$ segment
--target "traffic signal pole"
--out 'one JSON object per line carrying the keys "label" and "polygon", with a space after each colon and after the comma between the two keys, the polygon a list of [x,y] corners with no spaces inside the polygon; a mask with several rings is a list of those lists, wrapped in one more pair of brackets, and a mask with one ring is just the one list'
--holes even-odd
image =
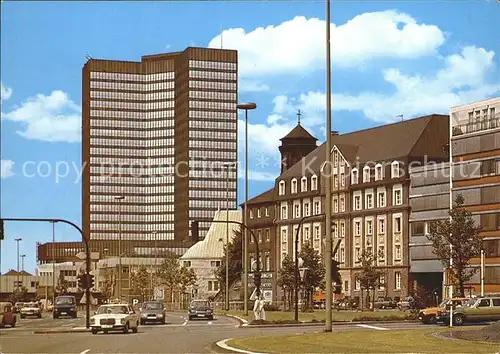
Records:
{"label": "traffic signal pole", "polygon": [[[36,218],[35,218],[1,218],[2,225],[4,221],[31,222],[43,222],[58,223],[58,222],[67,224],[73,227],[78,230],[81,235],[83,241],[85,246],[86,254],[86,274],[87,278],[90,275],[91,267],[90,251],[88,239],[84,235],[83,230],[77,225],[70,221],[63,219]],[[90,288],[86,287],[85,291],[86,301],[86,328],[90,328]]]}

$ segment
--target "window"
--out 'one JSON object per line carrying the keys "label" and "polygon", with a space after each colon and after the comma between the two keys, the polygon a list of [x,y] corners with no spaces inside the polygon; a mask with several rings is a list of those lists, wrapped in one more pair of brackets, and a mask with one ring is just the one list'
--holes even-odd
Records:
{"label": "window", "polygon": [[368,235],[372,235],[373,231],[373,221],[371,220],[367,220],[366,223],[366,234]]}
{"label": "window", "polygon": [[279,195],[285,195],[285,183],[284,181],[280,181],[279,184]]}
{"label": "window", "polygon": [[265,238],[268,243],[270,240],[270,229],[266,229],[265,232]]}
{"label": "window", "polygon": [[314,238],[315,240],[319,240],[320,238],[320,229],[319,225],[315,225],[314,228]]}
{"label": "window", "polygon": [[377,257],[378,255],[378,260],[380,263],[384,263],[385,261],[385,247],[382,245],[381,244],[378,248],[378,252]]}
{"label": "window", "polygon": [[317,176],[315,175],[314,174],[311,178],[311,190],[317,190],[318,188],[317,180]]}
{"label": "window", "polygon": [[292,179],[291,184],[291,193],[293,194],[297,193],[297,181],[296,179]]}
{"label": "window", "polygon": [[341,212],[345,212],[345,201],[344,197],[340,197],[340,210]]}
{"label": "window", "polygon": [[190,267],[191,267],[191,261],[184,261],[183,264],[183,266],[187,268]]}
{"label": "window", "polygon": [[304,240],[308,241],[310,238],[310,230],[309,226],[304,226]]}
{"label": "window", "polygon": [[481,299],[481,300],[478,305],[477,307],[490,307],[490,299]]}
{"label": "window", "polygon": [[382,166],[381,164],[377,164],[375,168],[375,180],[378,181],[383,179],[383,171]]}
{"label": "window", "polygon": [[357,184],[358,182],[358,171],[357,169],[353,169],[351,173],[351,184]]}
{"label": "window", "polygon": [[281,208],[281,219],[287,219],[287,207],[286,205],[282,205]]}
{"label": "window", "polygon": [[333,176],[333,186],[336,190],[338,187],[338,176],[339,175],[335,174]]}
{"label": "window", "polygon": [[307,190],[307,179],[306,177],[302,177],[301,182],[301,192],[306,192]]}
{"label": "window", "polygon": [[268,217],[269,217],[269,207],[265,207],[265,216]]}
{"label": "window", "polygon": [[384,290],[385,286],[385,275],[380,275],[379,278],[379,282],[378,280],[379,285],[379,289]]}
{"label": "window", "polygon": [[258,230],[258,243],[262,243],[262,230]]}
{"label": "window", "polygon": [[395,288],[396,290],[400,290],[401,288],[401,272],[395,272]]}
{"label": "window", "polygon": [[338,213],[339,209],[338,211],[338,201],[335,197],[335,199],[333,199],[333,207],[334,213]]}
{"label": "window", "polygon": [[356,221],[355,220],[354,225],[355,236],[360,236],[361,234],[361,225],[360,221]]}
{"label": "window", "polygon": [[385,195],[385,191],[379,191],[378,194],[378,207],[381,208],[386,206]]}
{"label": "window", "polygon": [[385,232],[385,220],[383,219],[378,219],[378,233],[380,234],[384,234]]}
{"label": "window", "polygon": [[285,249],[286,251],[287,235],[287,231],[286,229],[282,229],[281,232],[281,241],[283,245],[283,249]]}
{"label": "window", "polygon": [[249,211],[250,215],[250,219],[253,219],[254,217],[253,209],[250,209]]}
{"label": "window", "polygon": [[346,281],[344,281],[344,291],[347,292],[349,291],[349,283],[346,279]]}
{"label": "window", "polygon": [[398,216],[394,218],[394,232],[399,233],[400,233],[402,228],[401,221],[402,221],[400,216]]}
{"label": "window", "polygon": [[300,216],[300,206],[299,204],[295,204],[294,207],[294,216],[295,218],[299,218]]}
{"label": "window", "polygon": [[425,232],[425,223],[423,222],[414,222],[412,223],[411,224],[412,236],[424,236]]}
{"label": "window", "polygon": [[339,153],[337,150],[334,154],[334,166],[338,166],[339,158]]}
{"label": "window", "polygon": [[354,195],[354,210],[361,210],[361,197],[360,195],[356,195],[355,197]]}
{"label": "window", "polygon": [[399,245],[395,245],[395,260],[401,260],[401,245],[397,244]]}
{"label": "window", "polygon": [[314,213],[315,215],[319,215],[321,213],[320,208],[320,202],[316,200],[315,202],[314,200]]}
{"label": "window", "polygon": [[346,248],[342,247],[340,249],[340,260],[342,263],[345,262],[345,249]]}
{"label": "window", "polygon": [[342,187],[345,187],[345,174],[342,172],[340,175],[340,182]]}
{"label": "window", "polygon": [[217,260],[215,261],[211,261],[210,263],[212,268],[213,267],[219,267],[221,265],[221,261]]}
{"label": "window", "polygon": [[304,204],[304,216],[309,216],[310,214],[309,206],[310,208],[309,202],[305,203]]}
{"label": "window", "polygon": [[401,205],[402,203],[402,189],[395,189],[394,192],[394,205]]}
{"label": "window", "polygon": [[500,307],[500,298],[494,298],[493,300],[492,298],[493,306],[496,307]]}
{"label": "window", "polygon": [[391,178],[397,178],[401,177],[400,174],[400,169],[399,162],[397,161],[393,161],[391,164]]}
{"label": "window", "polygon": [[270,271],[270,256],[271,255],[267,254],[265,256],[265,269],[266,271]]}
{"label": "window", "polygon": [[366,208],[369,209],[373,208],[373,194],[369,193],[371,194],[366,194]]}
{"label": "window", "polygon": [[370,182],[370,168],[369,166],[365,166],[363,169],[363,181],[364,183],[369,182]]}
{"label": "window", "polygon": [[360,282],[359,278],[357,277],[356,276],[355,283],[355,290],[360,290],[361,285]]}
{"label": "window", "polygon": [[345,225],[343,221],[340,224],[340,237],[345,237]]}
{"label": "window", "polygon": [[261,218],[261,208],[258,208],[257,211],[257,218]]}

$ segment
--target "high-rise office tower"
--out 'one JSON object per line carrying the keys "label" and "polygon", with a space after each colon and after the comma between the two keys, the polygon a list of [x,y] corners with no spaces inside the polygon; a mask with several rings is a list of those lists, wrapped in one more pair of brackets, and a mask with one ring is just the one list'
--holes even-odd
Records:
{"label": "high-rise office tower", "polygon": [[116,254],[120,237],[122,252],[128,255],[148,255],[154,240],[158,248],[189,241],[191,221],[199,220],[200,237],[204,237],[216,210],[226,208],[227,189],[229,185],[229,209],[236,209],[237,168],[229,169],[222,164],[237,161],[237,52],[230,50],[195,48],[190,47],[182,52],[143,56],[140,62],[91,59],[83,66],[82,160],[84,164],[82,199],[82,221],[85,235],[90,238],[92,250],[107,250],[108,254]]}

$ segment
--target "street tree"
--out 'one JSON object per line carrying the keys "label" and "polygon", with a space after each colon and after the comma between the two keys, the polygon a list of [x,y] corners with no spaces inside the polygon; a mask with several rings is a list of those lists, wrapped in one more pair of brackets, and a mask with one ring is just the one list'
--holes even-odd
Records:
{"label": "street tree", "polygon": [[69,283],[65,278],[64,274],[61,272],[60,271],[58,278],[56,288],[55,290],[58,295],[63,295],[67,293],[68,292],[69,284]]}
{"label": "street tree", "polygon": [[[375,300],[376,289],[383,284],[380,283],[381,276],[385,273],[376,267],[376,263],[377,257],[369,250],[364,250],[358,259],[361,264],[361,271],[358,277],[360,283],[361,291],[366,290],[368,298],[371,298],[373,303]],[[369,294],[371,290],[372,294]],[[372,295],[372,297],[369,296]]]}
{"label": "street tree", "polygon": [[295,264],[293,258],[287,254],[283,260],[281,267],[278,272],[277,285],[281,288],[283,292],[284,300],[285,304],[288,303],[289,308],[291,301],[291,296],[293,293],[295,282]]}
{"label": "street tree", "polygon": [[9,296],[9,301],[14,304],[18,302],[22,302],[26,300],[28,291],[26,287],[22,286],[20,287],[16,287],[13,292]]}
{"label": "street tree", "polygon": [[114,284],[113,278],[113,274],[111,270],[107,267],[106,267],[104,271],[104,279],[102,283],[101,289],[101,293],[105,301],[111,299],[113,295],[113,282]]}
{"label": "street tree", "polygon": [[170,292],[171,303],[174,301],[174,293],[176,289],[179,285],[181,281],[180,276],[180,270],[181,268],[178,255],[173,254],[169,254],[162,262],[159,267],[158,272],[158,282],[166,286],[166,287]]}
{"label": "street tree", "polygon": [[180,281],[179,285],[183,304],[184,302],[184,295],[190,287],[192,287],[196,285],[197,281],[197,277],[194,271],[194,269],[183,266],[180,269]]}
{"label": "street tree", "polygon": [[450,272],[450,278],[458,283],[459,293],[461,297],[465,296],[464,284],[471,279],[478,269],[470,267],[470,260],[480,256],[483,241],[479,234],[481,230],[480,226],[476,225],[471,213],[465,210],[464,205],[464,198],[460,193],[456,198],[449,212],[450,219],[439,220],[431,225],[430,232],[426,237],[433,243],[433,252]]}
{"label": "street tree", "polygon": [[243,239],[242,235],[243,233],[241,229],[233,231],[234,235],[233,239],[229,242],[227,246],[224,246],[224,256],[222,257],[220,266],[216,268],[215,275],[220,285],[220,289],[225,289],[226,277],[226,254],[228,254],[229,263],[228,272],[229,286],[230,288],[237,282],[241,280],[242,270],[242,249]]}
{"label": "street tree", "polygon": [[145,265],[141,265],[138,270],[132,273],[130,278],[131,286],[131,293],[134,295],[140,296],[142,302],[145,301],[145,296],[148,292],[150,280],[150,276]]}
{"label": "street tree", "polygon": [[305,294],[305,300],[306,307],[307,309],[312,302],[312,298],[317,287],[324,288],[324,283],[326,270],[322,262],[320,254],[308,243],[304,243],[298,256],[303,259],[303,266],[306,270],[300,284]]}

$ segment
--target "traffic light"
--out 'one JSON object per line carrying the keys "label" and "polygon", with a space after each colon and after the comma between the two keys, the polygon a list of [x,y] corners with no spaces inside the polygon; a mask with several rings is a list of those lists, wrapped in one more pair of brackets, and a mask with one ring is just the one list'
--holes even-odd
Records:
{"label": "traffic light", "polygon": [[259,272],[254,274],[254,283],[255,287],[260,289],[261,283],[261,273]]}
{"label": "traffic light", "polygon": [[332,259],[331,271],[332,277],[332,282],[336,283],[334,290],[335,294],[341,294],[342,282],[341,276],[339,270],[339,264],[341,264],[334,259]]}
{"label": "traffic light", "polygon": [[85,274],[79,274],[78,277],[78,287],[81,289],[85,289],[86,287],[86,280]]}
{"label": "traffic light", "polygon": [[91,289],[94,287],[94,275],[90,274],[86,274],[87,278],[86,284],[90,290]]}
{"label": "traffic light", "polygon": [[191,224],[191,235],[192,241],[196,243],[197,242],[199,241],[199,222],[197,221],[192,221]]}
{"label": "traffic light", "polygon": [[4,240],[4,223],[3,219],[0,219],[0,240]]}

